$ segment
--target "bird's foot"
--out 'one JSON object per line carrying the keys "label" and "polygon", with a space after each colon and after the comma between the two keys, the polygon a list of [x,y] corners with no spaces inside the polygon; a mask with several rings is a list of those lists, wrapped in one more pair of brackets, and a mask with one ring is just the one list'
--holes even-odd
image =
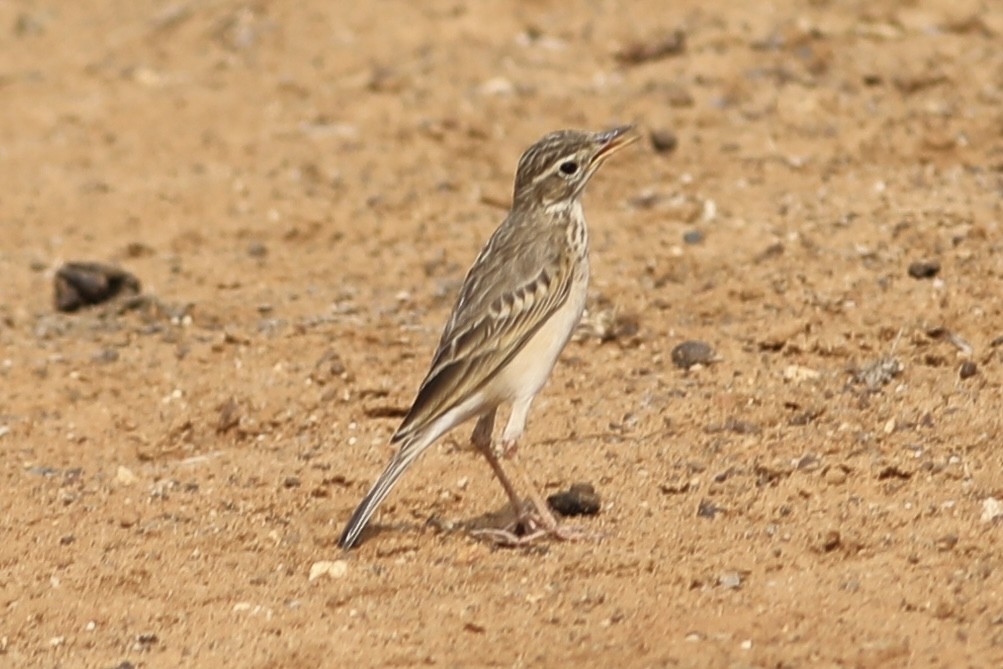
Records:
{"label": "bird's foot", "polygon": [[528,511],[523,513],[521,518],[503,528],[491,528],[478,530],[471,532],[475,537],[482,538],[501,546],[508,547],[516,547],[525,546],[547,537],[562,541],[578,541],[596,538],[596,535],[583,528],[558,524],[551,514],[543,516],[532,511]]}

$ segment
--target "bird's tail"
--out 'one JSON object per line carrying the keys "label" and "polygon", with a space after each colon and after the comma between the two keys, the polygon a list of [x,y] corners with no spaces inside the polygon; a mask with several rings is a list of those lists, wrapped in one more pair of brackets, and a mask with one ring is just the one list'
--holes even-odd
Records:
{"label": "bird's tail", "polygon": [[421,444],[424,438],[404,444],[390,462],[382,474],[363,499],[353,513],[344,530],[339,541],[340,548],[348,549],[352,547],[380,504],[390,492],[401,476],[423,450],[426,444]]}

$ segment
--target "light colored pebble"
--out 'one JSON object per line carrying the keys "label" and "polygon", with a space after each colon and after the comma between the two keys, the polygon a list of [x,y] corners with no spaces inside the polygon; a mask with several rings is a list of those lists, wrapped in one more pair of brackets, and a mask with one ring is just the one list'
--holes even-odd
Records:
{"label": "light colored pebble", "polygon": [[342,578],[347,574],[348,568],[347,562],[343,560],[335,561],[318,561],[311,566],[308,580],[313,581],[322,576],[327,575],[333,578]]}

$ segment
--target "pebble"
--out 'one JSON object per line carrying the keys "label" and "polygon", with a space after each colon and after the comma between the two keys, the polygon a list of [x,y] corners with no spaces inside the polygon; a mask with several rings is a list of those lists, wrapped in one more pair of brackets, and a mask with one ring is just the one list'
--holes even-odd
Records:
{"label": "pebble", "polygon": [[650,134],[650,139],[652,147],[656,153],[670,153],[674,151],[678,144],[678,138],[675,133],[669,130],[652,130]]}
{"label": "pebble", "polygon": [[983,500],[982,507],[981,521],[984,523],[992,522],[1003,517],[1003,502],[993,497],[989,497]]}
{"label": "pebble", "polygon": [[822,535],[820,544],[823,551],[826,552],[830,552],[838,548],[842,545],[842,541],[840,533],[836,530],[829,530]]}
{"label": "pebble", "polygon": [[705,499],[700,501],[697,512],[697,516],[700,517],[713,519],[722,509],[709,500]]}
{"label": "pebble", "polygon": [[327,575],[333,578],[342,578],[347,574],[348,568],[348,563],[343,560],[338,560],[334,561],[319,561],[313,564],[310,569],[308,580],[313,581],[322,576]]}
{"label": "pebble", "polygon": [[115,478],[117,482],[123,485],[132,485],[139,479],[131,470],[124,466],[120,465],[117,469]]}
{"label": "pebble", "polygon": [[797,383],[814,380],[818,379],[821,375],[818,371],[810,368],[798,365],[789,365],[784,369],[783,376],[785,380]]}
{"label": "pebble", "polygon": [[728,572],[720,576],[719,581],[719,585],[724,588],[729,589],[738,589],[742,583],[741,575],[737,572]]}
{"label": "pebble", "polygon": [[257,258],[265,258],[268,254],[268,249],[266,245],[260,242],[251,242],[247,248],[247,253],[250,257]]}
{"label": "pebble", "polygon": [[922,260],[911,263],[908,268],[908,275],[916,279],[927,279],[935,277],[940,271],[941,267],[939,262],[932,260]]}
{"label": "pebble", "polygon": [[946,552],[952,550],[957,544],[960,538],[955,534],[947,534],[937,539],[935,544],[938,550],[942,552]]}
{"label": "pebble", "polygon": [[837,466],[828,469],[825,471],[824,476],[825,481],[830,485],[842,485],[847,479],[847,472],[842,466]]}
{"label": "pebble", "polygon": [[959,371],[959,375],[962,380],[970,378],[978,373],[978,365],[973,361],[969,360],[962,363]]}
{"label": "pebble", "polygon": [[563,516],[595,515],[599,513],[601,506],[601,501],[593,486],[588,483],[575,483],[567,490],[550,495],[547,499],[549,506]]}
{"label": "pebble", "polygon": [[689,230],[683,234],[683,240],[685,244],[692,245],[697,245],[702,243],[705,239],[705,234],[699,230]]}
{"label": "pebble", "polygon": [[649,40],[634,43],[627,46],[614,55],[621,65],[633,65],[679,55],[686,51],[686,32],[678,29]]}
{"label": "pebble", "polygon": [[55,301],[56,309],[63,312],[73,312],[84,306],[98,304],[112,299],[121,294],[139,295],[141,288],[139,280],[130,273],[115,267],[93,262],[68,262],[58,269],[54,279]]}
{"label": "pebble", "polygon": [[688,369],[698,364],[702,364],[706,365],[712,361],[714,357],[714,351],[710,345],[704,342],[691,340],[683,342],[674,347],[671,352],[671,359],[676,366],[682,369]]}

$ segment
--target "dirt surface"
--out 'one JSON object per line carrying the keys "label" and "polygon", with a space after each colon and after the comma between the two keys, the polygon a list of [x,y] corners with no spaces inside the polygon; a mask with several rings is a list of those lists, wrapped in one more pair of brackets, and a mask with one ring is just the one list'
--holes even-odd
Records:
{"label": "dirt surface", "polygon": [[[234,2],[14,1],[0,3],[0,498],[0,665],[52,667],[293,666],[1003,667],[1003,450],[1001,444],[1003,337],[1003,4],[987,0],[708,2]],[[536,404],[520,454],[547,493],[590,482],[603,500],[600,515],[571,521],[600,536],[583,542],[500,550],[469,535],[507,515],[504,493],[460,429],[430,448],[382,507],[360,548],[345,555],[335,545],[345,519],[392,454],[387,441],[420,382],[465,270],[506,210],[516,160],[530,142],[560,127],[596,128],[639,122],[646,140],[612,158],[587,193],[594,277],[585,324]],[[52,301],[55,272],[70,260],[112,263],[138,277],[144,296],[58,314]],[[688,339],[712,346],[712,360],[682,369],[699,345],[672,353]]]}

